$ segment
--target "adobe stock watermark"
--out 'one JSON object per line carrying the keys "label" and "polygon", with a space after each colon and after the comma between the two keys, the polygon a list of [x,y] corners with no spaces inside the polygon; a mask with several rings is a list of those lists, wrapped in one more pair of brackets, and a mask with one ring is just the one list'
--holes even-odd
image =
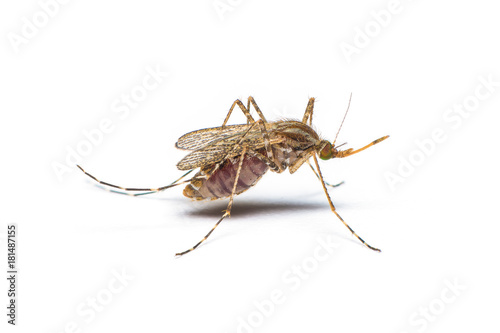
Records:
{"label": "adobe stock watermark", "polygon": [[75,165],[82,163],[84,157],[90,155],[95,147],[99,146],[103,143],[105,136],[113,132],[119,122],[124,120],[130,116],[132,110],[137,109],[141,104],[149,95],[149,94],[160,86],[168,75],[168,72],[163,72],[158,64],[156,67],[146,66],[145,71],[146,73],[140,83],[133,86],[128,93],[123,93],[118,97],[114,99],[110,106],[111,111],[115,114],[114,121],[112,117],[103,117],[94,128],[81,130],[83,138],[78,141],[74,146],[66,145],[66,155],[64,161],[52,161],[51,166],[58,180],[62,181],[65,174],[70,173],[75,169]]}
{"label": "adobe stock watermark", "polygon": [[442,119],[446,126],[439,126],[433,129],[429,137],[420,139],[414,141],[416,147],[405,156],[401,155],[398,156],[398,165],[395,172],[387,171],[384,173],[384,177],[391,191],[395,191],[397,185],[405,182],[407,178],[413,175],[418,167],[424,164],[430,156],[436,152],[438,145],[444,143],[448,138],[448,133],[452,130],[458,130],[462,125],[465,119],[468,119],[480,106],[480,102],[487,100],[495,93],[500,85],[500,81],[494,81],[492,73],[487,76],[478,76],[479,83],[471,94],[462,99],[459,103],[455,103],[443,112]]}
{"label": "adobe stock watermark", "polygon": [[225,15],[230,12],[233,12],[236,8],[240,6],[243,1],[244,0],[214,0],[212,4],[212,5],[220,20],[223,21],[225,20]]}
{"label": "adobe stock watermark", "polygon": [[15,53],[19,53],[21,45],[25,45],[38,35],[40,31],[48,25],[52,19],[58,15],[62,6],[66,5],[71,0],[39,0],[38,3],[39,9],[34,12],[29,18],[25,16],[21,17],[21,26],[18,32],[7,32],[7,37]]}
{"label": "adobe stock watermark", "polygon": [[252,333],[263,324],[265,320],[273,315],[277,307],[285,303],[290,294],[299,290],[304,281],[308,280],[318,269],[319,265],[330,258],[339,246],[338,242],[334,240],[331,235],[326,237],[318,237],[316,246],[311,254],[303,259],[299,264],[294,264],[288,269],[284,271],[281,277],[281,281],[287,287],[283,288],[276,288],[272,290],[267,298],[253,301],[254,310],[243,316],[238,316],[237,321],[236,333]]}
{"label": "adobe stock watermark", "polygon": [[288,119],[292,118],[291,113],[289,110],[287,105],[283,105],[285,106],[281,107],[282,108],[274,107],[270,110],[270,114],[273,116],[273,119],[278,119],[276,120],[283,119]]}
{"label": "adobe stock watermark", "polygon": [[122,293],[129,284],[135,277],[126,272],[123,267],[120,271],[113,269],[111,273],[113,277],[109,279],[105,286],[86,298],[77,305],[75,310],[76,318],[65,323],[63,328],[53,332],[56,333],[81,333],[85,331],[85,327],[95,320],[99,315],[106,310],[117,296]]}
{"label": "adobe stock watermark", "polygon": [[354,35],[352,38],[352,42],[348,42],[342,41],[339,46],[347,62],[351,64],[353,55],[359,55],[361,51],[369,46],[373,39],[379,36],[383,29],[387,28],[391,23],[394,17],[402,12],[404,8],[400,0],[390,0],[387,4],[385,9],[377,10],[372,10],[370,13],[370,18],[361,29],[358,25],[354,27]]}
{"label": "adobe stock watermark", "polygon": [[466,286],[460,283],[456,277],[453,281],[448,279],[444,280],[444,287],[437,296],[424,305],[419,306],[408,318],[408,323],[411,328],[412,329],[399,331],[399,333],[406,333],[415,332],[422,333],[426,331],[431,324],[435,322],[446,313],[451,305],[456,302],[459,297],[467,289]]}

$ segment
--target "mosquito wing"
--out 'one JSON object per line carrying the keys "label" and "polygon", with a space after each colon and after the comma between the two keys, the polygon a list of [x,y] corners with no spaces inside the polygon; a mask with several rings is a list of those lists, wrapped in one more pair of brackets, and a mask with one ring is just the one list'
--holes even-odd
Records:
{"label": "mosquito wing", "polygon": [[219,137],[214,139],[204,146],[190,153],[186,156],[176,165],[179,170],[188,170],[212,164],[215,164],[230,156],[238,155],[242,150],[242,146],[237,144],[245,133],[239,133],[232,136]]}
{"label": "mosquito wing", "polygon": [[243,133],[247,130],[250,125],[244,124],[239,125],[230,125],[222,127],[217,127],[198,130],[188,133],[180,137],[176,143],[176,148],[187,150],[197,150],[212,143],[212,142],[222,140],[235,135],[239,133]]}
{"label": "mosquito wing", "polygon": [[207,165],[214,164],[222,160],[226,155],[226,150],[224,146],[214,145],[215,146],[205,147],[202,149],[193,151],[182,159],[177,165],[178,170],[189,170],[193,169]]}
{"label": "mosquito wing", "polygon": [[[221,162],[226,158],[241,155],[244,146],[245,147],[251,150],[257,150],[265,147],[265,143],[260,129],[251,129],[250,131],[246,125],[234,125],[237,126],[245,126],[246,130],[235,133],[231,135],[228,133],[216,137],[206,141],[208,143],[192,152],[185,157],[176,165],[179,170],[188,170]],[[273,139],[270,144],[274,143]]]}

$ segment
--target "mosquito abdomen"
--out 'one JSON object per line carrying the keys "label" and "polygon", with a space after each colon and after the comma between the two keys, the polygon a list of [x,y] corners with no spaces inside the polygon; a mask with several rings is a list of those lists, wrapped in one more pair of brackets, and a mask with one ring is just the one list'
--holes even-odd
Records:
{"label": "mosquito abdomen", "polygon": [[[228,159],[214,171],[215,165],[204,169],[197,173],[189,185],[186,186],[183,193],[186,197],[196,200],[203,200],[207,199],[214,200],[231,196],[235,178],[241,156]],[[256,157],[245,155],[242,166],[235,194],[240,194],[256,184],[259,179],[266,173],[269,167],[265,162]]]}

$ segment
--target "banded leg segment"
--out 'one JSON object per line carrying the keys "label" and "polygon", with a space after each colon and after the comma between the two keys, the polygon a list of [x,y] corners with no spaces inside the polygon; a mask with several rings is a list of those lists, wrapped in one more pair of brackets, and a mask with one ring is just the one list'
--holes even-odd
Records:
{"label": "banded leg segment", "polygon": [[[266,127],[265,129],[265,124],[262,119],[260,119],[250,125],[244,134],[240,139],[236,145],[234,145],[234,149],[229,152],[222,160],[223,161],[233,154],[234,150],[242,144],[247,135],[254,126],[259,125],[264,140],[267,158],[266,161],[271,169],[278,172],[282,172],[283,171],[280,165],[276,161],[274,157],[274,153],[272,149],[268,133]],[[220,164],[214,169],[215,170],[218,168]],[[247,150],[248,153],[248,147]]]}
{"label": "banded leg segment", "polygon": [[261,120],[265,123],[269,123],[268,122],[261,111],[257,104],[252,96],[249,96],[248,99],[248,109],[250,112],[250,103],[252,104],[255,110],[259,116]]}
{"label": "banded leg segment", "polygon": [[255,121],[253,117],[251,116],[250,111],[250,105],[253,105],[255,109],[261,120],[265,123],[267,123],[267,121],[257,104],[252,96],[249,96],[248,99],[247,103],[247,107],[245,107],[243,103],[238,99],[234,101],[222,125],[223,128],[227,123],[236,105],[239,107],[246,117],[247,119],[247,124],[253,124]]}
{"label": "banded leg segment", "polygon": [[310,98],[303,117],[302,122],[302,123],[307,124],[308,119],[309,121],[309,125],[313,124],[312,123],[312,119],[313,111],[314,106],[315,98]]}
{"label": "banded leg segment", "polygon": [[[312,165],[309,161],[309,160],[306,161],[318,179],[321,180],[320,176],[318,174]],[[345,183],[343,182],[345,181],[339,182],[341,183],[335,184],[334,185],[327,183],[329,182],[324,181],[325,185],[332,187],[332,188],[337,187]]]}
{"label": "banded leg segment", "polygon": [[208,238],[217,227],[226,217],[230,217],[234,198],[242,166],[243,162],[247,149],[245,146],[241,155],[236,174],[235,180],[233,186],[232,191],[228,205],[223,215],[206,235],[195,245],[191,248],[185,251],[176,254],[176,256],[181,256],[196,249],[199,246]]}
{"label": "banded leg segment", "polygon": [[[272,149],[268,133],[266,127],[267,121],[265,117],[252,96],[248,96],[247,106],[246,108],[239,99],[234,102],[233,103],[222,125],[223,128],[227,123],[231,115],[233,110],[236,105],[240,108],[247,118],[247,123],[252,124],[252,126],[257,123],[261,131],[264,141],[268,160],[273,162],[269,165],[274,171],[283,172],[281,166],[275,163],[274,153]],[[257,122],[250,114],[250,106],[252,105],[260,118]]]}
{"label": "banded leg segment", "polygon": [[337,212],[328,192],[320,170],[318,161],[316,155],[313,155],[316,167],[317,168],[320,180],[321,180],[322,186],[327,197],[330,207],[332,211],[340,220],[351,232],[358,240],[370,249],[379,252],[381,252],[381,250],[377,248],[373,247],[367,243],[358,235],[356,233],[343,219]]}
{"label": "banded leg segment", "polygon": [[[78,168],[85,174],[94,180],[98,183],[110,187],[119,189],[125,192],[113,191],[120,194],[124,194],[132,196],[146,195],[147,194],[156,193],[172,187],[191,182],[192,178],[181,182],[180,181],[195,169],[189,171],[182,176],[178,179],[169,185],[164,186],[156,188],[127,188],[105,182],[98,179],[84,170],[81,166],[77,165]],[[144,193],[135,193],[137,194],[125,193],[127,192],[146,192]]]}
{"label": "banded leg segment", "polygon": [[265,124],[262,120],[258,120],[257,123],[259,125],[264,141],[265,148],[266,150],[266,154],[269,162],[271,162],[269,165],[273,171],[280,173],[284,170],[280,164],[281,163],[276,163],[276,161],[269,136],[269,135],[265,126]]}
{"label": "banded leg segment", "polygon": [[[241,153],[239,162],[230,198],[228,205],[224,213],[220,219],[216,223],[208,233],[196,244],[191,248],[185,251],[176,254],[176,256],[181,256],[196,249],[199,246],[209,237],[218,226],[226,217],[230,216],[234,198],[237,186],[239,179],[244,158],[248,151],[247,147],[243,145],[243,149]],[[240,146],[247,135],[252,128],[257,124],[264,125],[263,120],[259,119],[257,122],[253,122],[246,132],[241,138],[238,143],[235,147]],[[232,154],[232,150],[231,152],[227,154],[223,160],[225,160]],[[269,161],[269,166],[274,165],[276,168],[276,164],[272,161]],[[220,164],[216,166],[218,168]]]}
{"label": "banded leg segment", "polygon": [[274,161],[267,156],[257,151],[249,149],[247,149],[247,153],[246,154],[250,156],[256,157],[262,161],[267,164],[270,169],[276,171],[274,172],[280,173],[284,171],[281,167],[277,161]]}

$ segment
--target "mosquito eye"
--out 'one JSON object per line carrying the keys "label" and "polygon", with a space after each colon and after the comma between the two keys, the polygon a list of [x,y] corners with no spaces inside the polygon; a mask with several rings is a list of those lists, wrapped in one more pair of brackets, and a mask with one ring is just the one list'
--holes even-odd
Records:
{"label": "mosquito eye", "polygon": [[333,155],[331,147],[332,148],[330,143],[329,143],[322,148],[319,154],[319,156],[322,160],[326,160],[331,159]]}

